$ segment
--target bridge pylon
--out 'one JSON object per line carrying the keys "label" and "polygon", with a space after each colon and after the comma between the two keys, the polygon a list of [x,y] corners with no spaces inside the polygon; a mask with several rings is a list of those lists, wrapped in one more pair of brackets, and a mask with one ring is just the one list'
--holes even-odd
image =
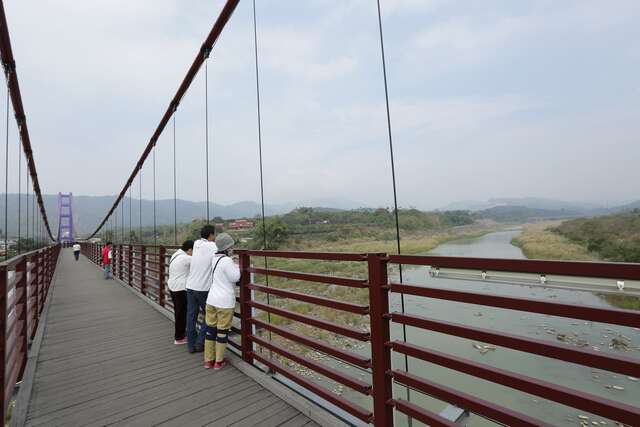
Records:
{"label": "bridge pylon", "polygon": [[59,192],[58,197],[58,208],[59,216],[57,240],[62,243],[74,242],[73,214],[72,211],[72,193],[64,194]]}

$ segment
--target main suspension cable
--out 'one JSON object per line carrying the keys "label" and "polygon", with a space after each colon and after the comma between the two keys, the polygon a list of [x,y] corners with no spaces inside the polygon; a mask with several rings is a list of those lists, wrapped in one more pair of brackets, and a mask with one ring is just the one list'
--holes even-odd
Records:
{"label": "main suspension cable", "polygon": [[94,231],[89,237],[92,237],[100,231],[106,220],[117,204],[125,195],[127,187],[134,179],[140,168],[145,162],[159,138],[168,124],[174,111],[189,88],[203,63],[204,59],[202,54],[203,50],[212,48],[230,19],[240,0],[226,0],[219,15],[209,33],[200,48],[195,58],[160,121],[129,177],[110,209],[107,212],[103,219],[96,227]]}
{"label": "main suspension cable", "polygon": [[[401,252],[399,216],[397,190],[395,168],[392,131],[387,74],[382,19],[380,0],[376,0],[377,8],[379,34],[384,86],[386,114],[387,128],[392,180],[396,236],[397,252],[400,256]],[[405,311],[405,305],[404,294],[400,293],[401,310],[403,314]],[[407,342],[407,336],[406,325],[402,324],[403,341]],[[403,282],[402,264],[399,264],[399,278],[401,285]],[[404,357],[405,365],[405,371],[409,371],[408,357],[405,353]],[[410,391],[407,386],[407,400],[410,401]],[[409,425],[412,425],[412,418],[409,416]]]}

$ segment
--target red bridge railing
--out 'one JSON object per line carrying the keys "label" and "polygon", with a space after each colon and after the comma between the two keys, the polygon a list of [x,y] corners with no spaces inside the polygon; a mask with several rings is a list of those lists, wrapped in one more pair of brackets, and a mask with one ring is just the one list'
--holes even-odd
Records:
{"label": "red bridge railing", "polygon": [[2,348],[0,352],[0,364],[1,386],[0,393],[2,401],[2,420],[4,420],[16,385],[22,378],[27,360],[28,350],[30,342],[34,337],[45,302],[48,295],[60,249],[60,245],[53,245],[48,247],[23,254],[12,258],[0,264],[0,344]]}
{"label": "red bridge railing", "polygon": [[[379,426],[391,426],[399,413],[432,426],[453,426],[453,422],[405,397],[398,387],[451,404],[502,425],[532,426],[549,425],[543,421],[502,404],[437,382],[396,366],[392,361],[405,356],[449,369],[478,379],[554,402],[627,425],[638,425],[640,418],[640,401],[633,405],[447,353],[445,348],[434,348],[427,343],[392,339],[391,330],[402,326],[480,342],[528,354],[609,372],[634,379],[640,378],[640,358],[521,335],[465,324],[430,317],[429,313],[411,314],[392,309],[399,295],[543,315],[640,328],[640,311],[554,302],[546,300],[408,283],[396,283],[389,278],[398,266],[428,266],[435,277],[443,268],[483,274],[501,272],[536,274],[544,284],[548,275],[555,275],[640,281],[640,264],[570,262],[360,254],[262,251],[238,251],[241,274],[238,299],[239,323],[232,328],[238,334],[229,341],[240,353],[245,362],[268,368],[361,421]],[[116,245],[114,272],[118,278],[167,308],[172,308],[164,296],[167,273],[166,260],[175,247]],[[82,252],[99,265],[100,245],[84,244]],[[337,389],[347,388],[363,399],[349,400],[327,384],[338,384]],[[333,275],[332,266],[347,263],[350,267],[348,277]],[[306,263],[303,269],[315,271],[294,271],[298,263]],[[310,357],[309,348],[327,358]],[[334,318],[321,315],[322,310],[329,310]],[[300,366],[312,374],[302,374]]]}

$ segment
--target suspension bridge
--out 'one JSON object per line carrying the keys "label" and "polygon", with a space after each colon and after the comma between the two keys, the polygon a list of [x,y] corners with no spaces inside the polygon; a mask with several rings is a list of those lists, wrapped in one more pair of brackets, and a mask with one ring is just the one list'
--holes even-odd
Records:
{"label": "suspension bridge", "polygon": [[[387,86],[382,15],[377,5],[387,118],[387,131],[396,216],[397,253],[335,253],[238,250],[241,275],[230,343],[232,348],[231,365],[218,372],[202,371],[202,359],[167,341],[174,306],[167,296],[168,262],[177,245],[175,113],[198,72],[208,73],[208,60],[240,0],[227,0],[118,196],[95,229],[81,243],[83,258],[75,262],[67,246],[79,238],[74,230],[71,195],[60,193],[58,231],[54,237],[44,204],[25,115],[4,6],[0,0],[0,49],[7,85],[6,150],[8,154],[10,108],[19,131],[18,198],[17,253],[9,257],[7,203],[9,156],[5,154],[5,259],[0,265],[0,338],[2,418],[12,425],[218,425],[303,426],[326,425],[429,425],[433,426],[484,425],[535,426],[553,425],[549,421],[480,392],[463,389],[453,374],[463,374],[486,387],[495,386],[572,410],[571,425],[640,425],[640,394],[623,400],[610,392],[624,387],[604,384],[603,393],[592,393],[568,386],[562,378],[539,378],[493,363],[460,357],[419,338],[418,330],[471,342],[485,352],[499,348],[510,358],[523,353],[530,364],[545,363],[582,368],[595,378],[606,375],[636,381],[640,376],[640,359],[635,352],[620,352],[565,342],[569,340],[507,333],[502,327],[460,323],[455,317],[439,318],[428,312],[415,312],[405,308],[405,298],[444,302],[548,319],[553,318],[615,328],[622,336],[640,331],[640,312],[602,306],[591,306],[486,292],[482,282],[499,281],[515,286],[567,288],[566,284],[598,281],[635,295],[640,294],[640,265],[627,263],[573,262],[402,255],[400,246],[391,119]],[[132,243],[132,192],[146,162],[153,163],[154,235],[157,239],[155,150],[159,139],[173,118],[174,246]],[[428,269],[431,278],[472,278],[478,285],[471,289],[412,283],[403,274],[403,268],[420,267]],[[260,186],[263,191],[258,18],[252,1]],[[102,243],[91,239],[108,230],[118,239],[113,249],[114,282],[105,282],[100,271]],[[447,368],[451,374],[443,380],[411,369],[420,363]],[[210,221],[209,138],[205,131],[207,217]],[[348,290],[353,298],[325,296],[317,286]],[[331,265],[353,265],[349,278],[331,274]],[[292,309],[286,302],[302,302],[314,308],[304,313]],[[19,246],[23,237],[45,243],[36,249]],[[295,271],[299,261],[312,261],[316,271]],[[339,314],[330,319],[317,314],[325,309]],[[262,190],[262,224],[264,228],[264,194]],[[204,85],[208,110],[208,83]]]}

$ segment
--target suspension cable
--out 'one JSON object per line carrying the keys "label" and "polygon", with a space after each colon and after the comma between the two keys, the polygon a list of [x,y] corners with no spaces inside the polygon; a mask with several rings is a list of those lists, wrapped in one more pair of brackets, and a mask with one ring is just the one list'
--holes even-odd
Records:
{"label": "suspension cable", "polygon": [[204,61],[202,52],[206,49],[212,49],[230,19],[240,0],[227,0],[208,35],[204,41],[187,73],[170,103],[133,170],[116,200],[101,222],[97,226],[93,233],[88,237],[92,237],[99,232],[109,215],[114,209],[117,204],[125,195],[126,189],[134,179],[136,175],[148,157],[160,136],[169,122],[171,116],[192,83]]}
{"label": "suspension cable", "polygon": [[208,62],[210,51],[208,48],[204,53],[205,55],[205,102],[205,146],[206,178],[206,223],[209,224],[210,222],[210,193],[209,170],[209,124],[208,101]]}
{"label": "suspension cable", "polygon": [[141,169],[138,176],[139,180],[139,240],[141,244],[144,244],[142,230],[142,169]]}
{"label": "suspension cable", "polygon": [[[260,179],[261,211],[263,242],[263,250],[267,250],[266,218],[265,220],[264,186],[263,169],[262,142],[261,109],[260,86],[260,77],[259,68],[258,49],[257,30],[256,1],[252,0],[253,10],[254,49],[255,67],[256,93],[258,137],[259,171]],[[269,275],[265,274],[265,285],[269,288]],[[265,255],[264,260],[265,269],[268,270],[268,261]],[[268,292],[266,295],[267,304],[270,304],[270,295]],[[268,311],[267,316],[268,323],[271,323],[271,315]],[[269,340],[272,339],[271,331],[269,331]],[[272,354],[270,350],[270,358]]]}
{"label": "suspension cable", "polygon": [[176,110],[174,110],[173,119],[173,185],[174,223],[174,245],[177,245],[177,184],[176,161]]}
{"label": "suspension cable", "polygon": [[[386,57],[385,52],[381,9],[380,4],[380,0],[376,0],[377,6],[378,23],[380,42],[380,48],[383,76],[385,97],[386,117],[390,159],[394,206],[394,211],[396,235],[397,253],[401,254],[400,232],[398,202],[397,191],[394,156],[392,132],[392,127],[389,98],[388,83],[386,64]],[[404,294],[400,294],[401,312],[405,313],[405,303]],[[407,336],[406,325],[402,324],[403,341],[407,342]],[[399,264],[399,278],[401,285],[403,282],[403,277],[402,264]],[[408,373],[409,367],[408,356],[404,355],[405,369]],[[408,387],[406,388],[407,400],[410,401],[410,391]],[[408,416],[410,427],[412,423],[412,418]]]}
{"label": "suspension cable", "polygon": [[22,161],[21,142],[18,137],[18,207],[17,230],[17,246],[18,256],[21,252],[21,203],[22,175],[21,177],[22,171]]}
{"label": "suspension cable", "polygon": [[157,221],[156,198],[156,148],[154,143],[153,152],[153,220],[154,242],[154,246],[157,246]]}
{"label": "suspension cable", "polygon": [[124,206],[125,208],[124,198],[120,205],[121,221],[121,239],[123,245],[125,242],[125,211]]}
{"label": "suspension cable", "polygon": [[[25,188],[26,194],[26,235],[25,240],[28,244],[29,234],[29,197],[30,199],[29,190],[29,176],[28,169],[25,170],[26,178],[26,190]],[[31,250],[31,248],[28,249]]]}
{"label": "suspension cable", "polygon": [[4,240],[5,260],[7,260],[9,255],[8,242],[8,189],[9,167],[9,159],[8,161],[9,153],[9,108],[10,92],[7,86],[6,103],[6,133],[5,156],[5,193],[4,216]]}
{"label": "suspension cable", "polygon": [[130,185],[129,190],[129,232],[128,241],[130,245],[133,243],[132,240],[132,188]]}
{"label": "suspension cable", "polygon": [[30,140],[29,133],[18,81],[8,27],[3,2],[0,0],[0,55],[6,78],[8,91],[8,96],[10,96],[23,150],[26,157],[26,162],[31,178],[34,195],[34,202],[36,198],[39,206],[43,221],[43,225],[50,239],[55,240],[50,228],[39,183]]}

